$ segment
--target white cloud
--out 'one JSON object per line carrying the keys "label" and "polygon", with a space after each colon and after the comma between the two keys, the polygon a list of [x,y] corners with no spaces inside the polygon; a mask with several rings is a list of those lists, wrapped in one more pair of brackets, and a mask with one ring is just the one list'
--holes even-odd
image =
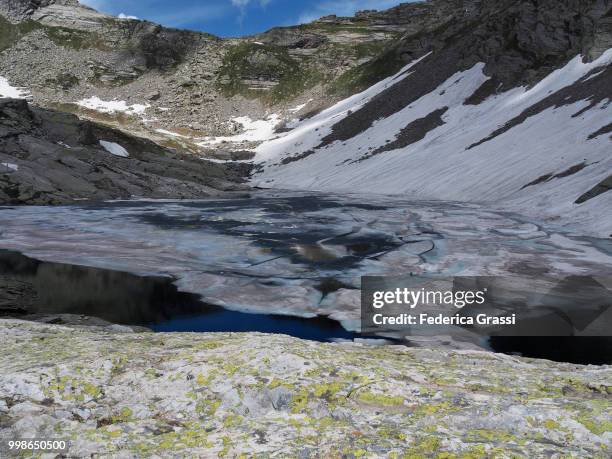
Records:
{"label": "white cloud", "polygon": [[[353,16],[357,11],[366,10],[384,10],[400,4],[402,0],[324,0],[316,4],[310,9],[304,12],[299,16],[298,23],[307,23],[320,18],[320,17],[334,14],[338,16]],[[403,0],[405,2],[411,0]]]}
{"label": "white cloud", "polygon": [[232,5],[236,7],[240,10],[240,14],[238,19],[241,24],[246,14],[246,9],[250,2],[250,0],[231,0]]}
{"label": "white cloud", "polygon": [[138,20],[139,18],[137,16],[127,15],[124,13],[120,13],[117,17],[120,19],[127,19]]}
{"label": "white cloud", "polygon": [[274,0],[230,0],[232,5],[240,10],[240,14],[237,21],[242,22],[246,15],[246,11],[247,7],[251,4],[258,4],[261,8],[265,8]]}

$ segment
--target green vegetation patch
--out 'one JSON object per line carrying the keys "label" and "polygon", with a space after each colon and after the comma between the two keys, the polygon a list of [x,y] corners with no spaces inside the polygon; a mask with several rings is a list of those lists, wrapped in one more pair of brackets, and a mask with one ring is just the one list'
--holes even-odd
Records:
{"label": "green vegetation patch", "polygon": [[388,407],[399,406],[403,406],[404,402],[404,398],[397,396],[390,396],[382,394],[375,394],[371,392],[364,391],[359,394],[358,399],[363,402],[370,404],[384,406]]}
{"label": "green vegetation patch", "polygon": [[105,49],[104,43],[100,36],[96,33],[89,32],[62,27],[51,27],[45,26],[46,33],[50,40],[59,46],[78,50],[92,48]]}
{"label": "green vegetation patch", "polygon": [[80,81],[77,77],[72,74],[68,72],[62,72],[54,77],[46,79],[47,85],[64,90],[70,89],[78,85]]}
{"label": "green vegetation patch", "polygon": [[380,81],[398,72],[405,64],[395,49],[390,49],[383,52],[377,57],[361,65],[349,70],[336,79],[329,88],[330,93],[339,96],[347,96],[366,89]]}
{"label": "green vegetation patch", "polygon": [[379,41],[374,41],[355,43],[330,43],[325,45],[325,58],[340,59],[344,60],[348,57],[358,60],[367,59],[372,59],[380,56],[388,45],[390,41],[384,40],[377,40]]}
{"label": "green vegetation patch", "polygon": [[5,18],[0,15],[0,51],[10,48],[22,38],[32,32],[38,30],[44,30],[51,41],[60,46],[79,50],[91,48],[106,49],[103,40],[98,34],[64,27],[57,27],[47,26],[35,21],[27,20],[14,25]]}
{"label": "green vegetation patch", "polygon": [[[306,67],[291,57],[285,48],[271,45],[261,45],[253,43],[242,43],[231,48],[224,57],[218,81],[220,87],[227,96],[241,95],[252,98],[260,98],[270,103],[275,103],[290,99],[296,96],[302,91],[317,84],[323,78],[318,72]],[[279,83],[268,90],[252,89],[244,80]]]}
{"label": "green vegetation patch", "polygon": [[0,16],[0,51],[2,51],[9,48],[19,41],[22,37],[35,30],[42,28],[40,24],[36,22],[28,20],[14,25],[2,16]]}

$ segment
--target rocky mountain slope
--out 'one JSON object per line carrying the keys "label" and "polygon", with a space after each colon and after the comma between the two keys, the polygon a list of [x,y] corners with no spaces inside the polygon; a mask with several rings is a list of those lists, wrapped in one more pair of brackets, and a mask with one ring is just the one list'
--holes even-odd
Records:
{"label": "rocky mountain slope", "polygon": [[239,189],[240,174],[217,164],[206,162],[189,155],[161,147],[150,141],[131,136],[116,130],[79,119],[73,115],[32,107],[24,100],[0,99],[0,202],[7,203],[48,204],[69,203],[75,200],[96,200],[139,197],[170,198],[195,198],[221,194],[221,190]]}
{"label": "rocky mountain slope", "polygon": [[602,458],[610,456],[610,367],[587,367],[471,351],[455,352],[390,346],[374,347],[357,344],[320,344],[278,335],[244,334],[150,334],[114,333],[105,328],[79,329],[0,319],[3,342],[0,379],[0,438],[71,438],[68,457],[99,455],[130,457],[172,456],[235,457],[246,455],[313,458],[318,457],[585,457]]}
{"label": "rocky mountain slope", "polygon": [[[535,217],[545,217],[605,237],[612,235],[612,220],[608,211],[612,206],[611,180],[612,58],[612,3],[608,0],[570,1],[501,1],[463,3],[467,17],[440,25],[433,33],[406,34],[386,54],[411,61],[392,76],[314,116],[292,123],[287,130],[259,146],[256,159],[261,165],[254,183],[267,187],[401,194],[419,199],[436,199],[491,203]],[[418,6],[435,9],[438,5],[457,2],[431,2]],[[382,66],[382,62],[374,60],[364,66],[373,70]]]}
{"label": "rocky mountain slope", "polygon": [[[292,106],[309,101],[311,110],[327,100],[330,84],[347,71],[379,55],[384,47],[402,34],[409,20],[398,13],[387,15],[364,15],[350,19],[330,17],[304,26],[275,29],[259,36],[242,39],[221,39],[207,34],[165,28],[145,21],[116,18],[98,13],[71,0],[58,1],[0,0],[0,73],[14,85],[27,87],[38,104],[128,126],[131,130],[140,125],[144,118],[151,134],[161,127],[182,135],[229,135],[240,129],[240,124],[230,122],[232,117],[247,116],[257,119],[273,112],[286,113]],[[95,96],[106,102],[116,99],[148,106],[144,116],[118,119],[119,112],[105,113],[79,106],[78,102]],[[338,93],[351,89],[336,87]]]}

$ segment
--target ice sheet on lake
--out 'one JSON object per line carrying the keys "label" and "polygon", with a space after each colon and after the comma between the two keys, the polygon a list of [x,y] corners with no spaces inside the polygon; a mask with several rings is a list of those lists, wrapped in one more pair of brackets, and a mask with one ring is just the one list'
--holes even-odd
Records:
{"label": "ice sheet on lake", "polygon": [[[519,275],[555,279],[571,274],[612,275],[612,250],[609,241],[577,237],[521,218],[473,205],[427,202],[415,203],[396,198],[370,198],[309,194],[264,192],[250,199],[173,202],[144,201],[75,206],[0,208],[0,247],[19,251],[38,259],[126,271],[139,274],[173,276],[182,290],[200,294],[207,302],[237,310],[284,314],[308,317],[324,315],[340,321],[348,328],[355,329],[358,325],[360,309],[358,289],[361,275],[437,274],[442,275]],[[324,288],[333,278],[334,288]]]}

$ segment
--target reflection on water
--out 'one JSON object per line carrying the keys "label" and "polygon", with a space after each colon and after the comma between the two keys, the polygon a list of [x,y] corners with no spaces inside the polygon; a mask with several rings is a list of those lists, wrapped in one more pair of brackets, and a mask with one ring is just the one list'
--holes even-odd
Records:
{"label": "reflection on water", "polygon": [[[24,309],[33,314],[81,314],[97,317],[114,323],[129,324],[140,324],[167,320],[178,313],[196,313],[200,307],[194,300],[194,296],[178,292],[169,279],[163,278],[145,278],[122,272],[64,264],[41,262],[14,252],[0,251],[0,274],[4,284],[11,280],[16,280],[30,287],[27,292],[15,298],[16,305],[28,305]],[[34,290],[35,298],[30,298],[29,290]]]}
{"label": "reflection on water", "polygon": [[346,331],[340,324],[333,320],[321,317],[307,319],[287,316],[256,314],[249,314],[231,311],[212,306],[206,313],[187,316],[177,316],[167,321],[147,325],[156,332],[256,332],[276,334],[283,334],[303,339],[318,341],[331,341],[341,339],[351,340],[359,336],[355,333]]}
{"label": "reflection on water", "polygon": [[[160,332],[256,332],[285,334],[305,339],[328,341],[339,339],[352,339],[358,335],[347,331],[337,322],[323,317],[307,319],[296,317],[244,313],[226,310],[203,302],[195,295],[178,291],[169,278],[141,277],[122,272],[71,265],[38,261],[14,252],[0,251],[0,298],[7,297],[0,307],[0,313],[15,316],[26,314],[71,314],[92,316],[114,323],[129,325],[143,325]],[[16,290],[15,285],[23,286]]]}
{"label": "reflection on water", "polygon": [[511,337],[497,336],[490,338],[490,346],[495,352],[520,355],[527,357],[579,364],[603,365],[612,364],[612,339],[607,337]]}
{"label": "reflection on water", "polygon": [[[38,261],[14,252],[0,251],[0,315],[18,317],[24,314],[73,314],[97,317],[113,323],[146,326],[157,332],[255,332],[283,334],[316,341],[350,340],[360,336],[346,330],[337,322],[324,317],[310,318],[244,313],[226,310],[200,301],[196,295],[179,292],[169,278],[141,277],[122,272],[78,266]],[[582,338],[494,337],[490,339],[490,347],[497,352],[576,363],[603,364],[612,363],[612,341],[608,338]],[[330,278],[322,280],[317,287],[324,295],[343,287],[339,281]]]}

